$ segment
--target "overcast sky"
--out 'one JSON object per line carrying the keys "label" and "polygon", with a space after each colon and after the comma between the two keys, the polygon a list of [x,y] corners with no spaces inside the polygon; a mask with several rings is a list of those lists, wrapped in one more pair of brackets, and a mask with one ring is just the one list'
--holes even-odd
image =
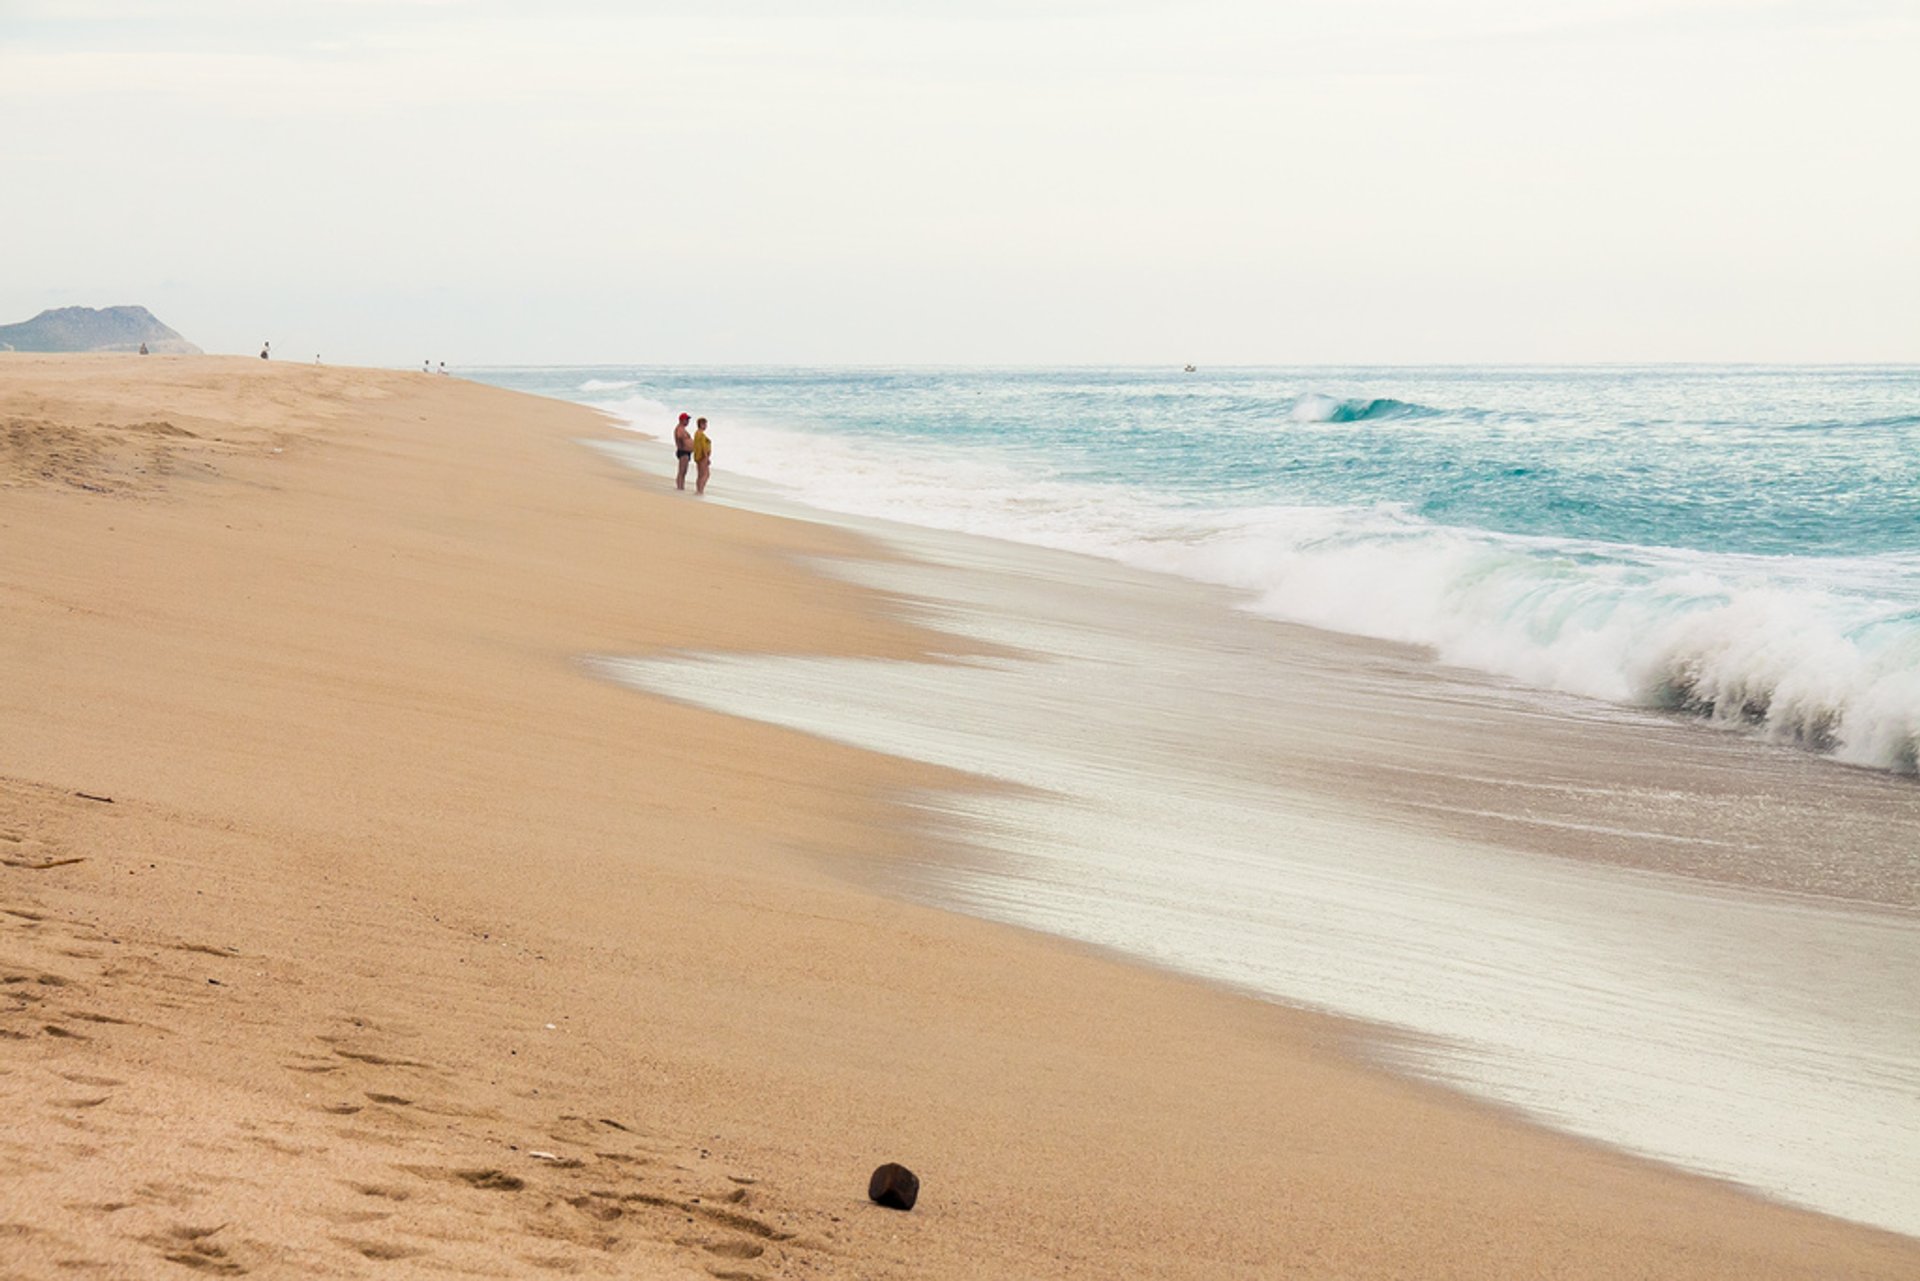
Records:
{"label": "overcast sky", "polygon": [[1230,363],[1920,359],[1920,0],[1238,0],[914,3],[303,0],[299,3],[0,1],[0,322],[58,305],[143,303],[205,348],[370,363]]}

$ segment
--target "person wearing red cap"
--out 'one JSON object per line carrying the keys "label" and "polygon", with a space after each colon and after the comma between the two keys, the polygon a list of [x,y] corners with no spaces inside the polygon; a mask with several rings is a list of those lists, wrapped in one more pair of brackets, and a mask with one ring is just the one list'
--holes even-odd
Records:
{"label": "person wearing red cap", "polygon": [[677,465],[676,489],[684,490],[693,448],[693,438],[688,426],[691,415],[682,412],[674,431]]}

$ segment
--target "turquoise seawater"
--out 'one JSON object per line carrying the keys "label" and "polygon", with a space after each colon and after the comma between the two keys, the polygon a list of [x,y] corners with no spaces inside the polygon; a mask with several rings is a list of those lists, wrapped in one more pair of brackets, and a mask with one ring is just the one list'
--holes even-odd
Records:
{"label": "turquoise seawater", "polygon": [[593,404],[663,438],[680,410],[711,418],[718,476],[750,475],[817,507],[1079,551],[1242,590],[1251,609],[1277,618],[1431,647],[1439,658],[1544,688],[1685,712],[1876,768],[1913,772],[1920,754],[1920,366],[1867,367],[1128,369],[715,369],[639,367],[483,370],[486,381]]}

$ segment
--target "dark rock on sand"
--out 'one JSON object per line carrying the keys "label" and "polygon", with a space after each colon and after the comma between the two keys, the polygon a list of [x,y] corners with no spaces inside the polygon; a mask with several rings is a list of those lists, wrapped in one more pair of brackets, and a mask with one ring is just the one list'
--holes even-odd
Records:
{"label": "dark rock on sand", "polygon": [[917,1200],[920,1179],[911,1171],[896,1163],[886,1163],[876,1168],[870,1179],[868,1195],[870,1199],[883,1206],[904,1211],[912,1209]]}

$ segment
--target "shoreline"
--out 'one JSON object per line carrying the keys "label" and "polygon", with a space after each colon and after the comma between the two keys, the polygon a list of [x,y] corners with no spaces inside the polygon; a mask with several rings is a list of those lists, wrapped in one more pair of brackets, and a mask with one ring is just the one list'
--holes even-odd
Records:
{"label": "shoreline", "polygon": [[[1374,646],[1231,615],[1204,594],[1053,553],[1014,552],[955,537],[906,537],[898,561],[822,569],[888,592],[905,618],[1018,656],[938,665],[699,654],[601,662],[611,674],[656,695],[975,775],[990,791],[903,801],[922,836],[945,856],[848,874],[911,899],[1102,946],[1120,955],[1289,1005],[1355,1019],[1421,1051],[1370,1056],[1571,1132],[1880,1226],[1911,1230],[1909,1135],[1920,1134],[1911,1098],[1913,1018],[1879,999],[1920,963],[1920,937],[1911,908],[1785,892],[1666,850],[1690,841],[1785,866],[1767,870],[1790,877],[1844,852],[1832,838],[1803,850],[1791,833],[1794,810],[1768,792],[1798,760],[1675,736],[1646,745],[1640,728],[1559,716]],[[1633,806],[1637,830],[1514,814],[1535,836],[1515,842],[1504,808],[1517,793],[1538,809],[1567,735],[1586,751],[1559,786],[1590,807]],[[1819,796],[1816,809],[1849,808],[1855,837],[1894,849],[1907,814],[1905,790],[1873,784],[1845,801]],[[1665,821],[1711,809],[1712,790],[1774,837],[1770,847],[1659,830]],[[1380,795],[1379,770],[1426,760],[1430,791]],[[1663,775],[1657,806],[1621,777],[1652,768]],[[1373,746],[1332,769],[1362,731]],[[1338,673],[1369,668],[1359,687]]]}
{"label": "shoreline", "polygon": [[[1397,699],[1434,706],[1389,722],[1394,730],[1420,736],[1403,750],[1349,752],[1337,765],[1290,757],[1288,768],[1313,772],[1315,786],[1366,806],[1377,821],[1412,821],[1446,835],[1519,853],[1629,869],[1908,918],[1920,905],[1920,857],[1880,838],[1920,810],[1920,785],[1911,775],[1842,760],[1694,716],[1527,685],[1499,674],[1443,662],[1427,647],[1276,619],[1250,609],[1245,591],[1086,553],[818,508],[748,477],[711,502],[851,533],[879,550],[853,559],[823,558],[804,569],[881,593],[899,615],[935,636],[941,649],[963,657],[982,647],[999,657],[1024,656],[1019,639],[962,619],[981,602],[943,600],[943,566],[1000,575],[1002,592],[1016,575],[1070,586],[1082,581],[1176,602],[1232,631],[1249,653],[1261,646],[1290,668],[1354,692],[1357,718],[1372,720]],[[1499,743],[1474,744],[1462,737],[1477,717],[1486,724],[1543,731],[1554,754],[1571,757],[1596,733],[1608,750],[1574,770],[1552,770]],[[1630,796],[1642,807],[1627,827],[1581,823],[1572,808],[1603,792]],[[649,444],[601,443],[606,454],[657,478],[652,437],[622,419],[620,434]],[[1487,774],[1422,763],[1425,758],[1465,747]],[[1674,771],[1710,775],[1705,796],[1665,784]],[[1436,804],[1437,785],[1458,786],[1485,807]],[[1775,855],[1734,861],[1685,848],[1716,845]],[[1346,711],[1295,703],[1288,712],[1311,708],[1320,731]],[[1361,777],[1380,794],[1359,799]]]}
{"label": "shoreline", "polygon": [[[0,358],[0,410],[62,440],[42,478],[0,491],[0,522],[21,556],[4,570],[7,650],[33,678],[8,691],[0,731],[13,859],[5,870],[7,968],[43,997],[8,1015],[6,1098],[24,1120],[6,1143],[0,1257],[24,1268],[59,1258],[216,1260],[289,1276],[475,1269],[502,1255],[586,1271],[852,1275],[1063,1275],[1092,1268],[1208,1277],[1292,1270],[1422,1275],[1903,1275],[1920,1243],[1792,1210],[1511,1121],[1352,1061],[1336,1024],[849,887],[790,857],[796,844],[901,858],[912,848],[890,796],[963,784],[958,776],[611,690],[577,670],[575,654],[719,650],[912,658],[951,646],[890,615],[867,590],[797,570],[797,559],[865,553],[842,533],[680,502],[573,443],[598,421],[586,410],[426,376],[218,361],[44,361]],[[863,1204],[866,1171],[901,1158],[928,1179],[921,1209],[902,1217]]]}
{"label": "shoreline", "polygon": [[[655,423],[672,400],[691,397],[724,415],[734,465],[831,510],[1075,551],[1242,591],[1242,608],[1278,620],[1432,648],[1440,658],[1525,685],[1652,711],[1680,703],[1689,716],[1852,763],[1913,775],[1902,658],[1912,636],[1895,603],[1920,591],[1894,556],[1795,556],[1772,516],[1791,524],[1799,509],[1772,499],[1724,540],[1570,515],[1570,529],[1544,520],[1530,480],[1552,451],[1543,440],[1598,431],[1634,477],[1670,473],[1708,494],[1718,491],[1671,430],[1641,442],[1604,424],[1686,412],[1688,380],[1649,374],[1589,389],[1612,406],[1570,410],[1557,396],[1583,390],[1579,377],[1547,398],[1539,380],[1508,387],[1484,369],[1426,381],[1408,371],[1255,370],[1188,382],[1141,369],[994,378],[983,371],[785,374],[634,367],[583,381],[578,371],[493,371],[490,379]],[[1793,411],[1760,405],[1756,439],[1733,432],[1731,464],[1779,446]],[[1665,496],[1635,490],[1621,507],[1686,523]],[[1804,410],[1847,390],[1813,379],[1786,400]],[[1805,549],[1840,552],[1848,533],[1798,528]],[[1161,447],[1205,456],[1163,473],[1141,461]],[[1459,522],[1398,508],[1462,499]],[[1146,432],[1129,416],[1131,406],[1166,406],[1168,418]],[[1026,422],[1030,429],[999,440],[992,431],[997,415]],[[1570,478],[1593,501],[1594,471],[1575,462]],[[1500,500],[1467,479],[1491,468]],[[1367,486],[1377,483],[1398,500],[1375,510]],[[1494,462],[1511,451],[1531,466],[1501,473]],[[1885,531],[1842,525],[1876,547]],[[1241,459],[1243,477],[1205,459]],[[1196,421],[1213,421],[1217,438],[1194,434]],[[1512,414],[1469,407],[1505,403]]]}

